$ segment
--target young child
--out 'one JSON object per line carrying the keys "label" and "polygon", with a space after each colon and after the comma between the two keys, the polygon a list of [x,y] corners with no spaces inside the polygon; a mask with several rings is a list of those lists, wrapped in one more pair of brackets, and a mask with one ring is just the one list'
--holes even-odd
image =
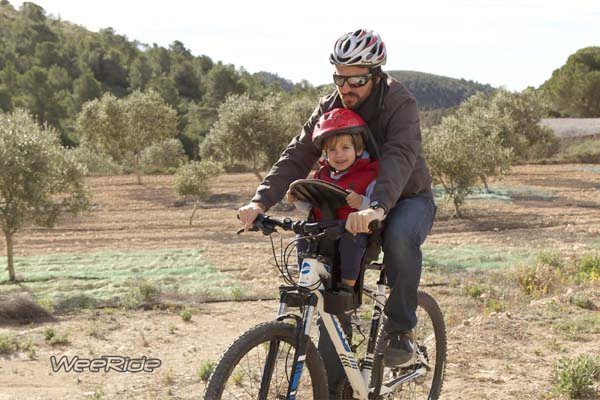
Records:
{"label": "young child", "polygon": [[[378,162],[371,159],[365,148],[363,136],[367,132],[368,126],[360,116],[351,110],[339,108],[323,114],[314,128],[312,140],[316,147],[323,151],[324,157],[321,168],[314,174],[313,178],[333,183],[349,191],[346,198],[347,204],[336,211],[336,219],[344,220],[352,212],[369,208],[370,199],[378,172]],[[340,238],[338,245],[338,250],[340,257],[342,285],[342,289],[353,292],[353,288],[360,273],[361,262],[366,249],[368,234],[351,235],[347,233]],[[297,201],[293,195],[288,190],[287,201],[295,204],[298,209],[305,210],[310,209],[310,205]],[[321,220],[321,211],[317,208],[313,208],[312,213],[317,220]]]}

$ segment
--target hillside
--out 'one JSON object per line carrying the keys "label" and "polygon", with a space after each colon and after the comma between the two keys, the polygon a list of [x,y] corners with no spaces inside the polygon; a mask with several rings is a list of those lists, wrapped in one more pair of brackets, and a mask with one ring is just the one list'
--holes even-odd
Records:
{"label": "hillside", "polygon": [[404,83],[407,87],[415,96],[419,104],[419,108],[423,110],[429,110],[453,107],[458,105],[463,101],[472,95],[478,92],[490,93],[494,91],[493,86],[481,84],[470,80],[458,79],[426,73],[414,71],[397,71],[387,71],[394,77]]}
{"label": "hillside", "polygon": [[[118,97],[126,96],[136,90],[156,90],[178,113],[181,121],[177,133],[189,155],[194,155],[198,144],[216,119],[218,107],[229,94],[246,93],[255,98],[261,98],[269,93],[278,92],[290,97],[308,96],[316,99],[322,88],[316,88],[305,81],[294,83],[274,72],[263,71],[251,74],[243,68],[213,60],[207,55],[194,55],[177,39],[167,47],[144,43],[142,38],[129,38],[108,27],[95,33],[74,22],[63,21],[47,14],[43,8],[27,1],[17,9],[6,0],[0,2],[0,111],[10,111],[17,107],[27,108],[42,123],[46,122],[60,131],[65,146],[79,142],[74,130],[74,119],[84,103],[109,92]],[[390,71],[414,92],[423,110],[453,107],[477,91],[491,92],[494,88],[473,82],[413,71]]]}
{"label": "hillside", "polygon": [[135,91],[155,90],[179,115],[178,135],[188,155],[194,156],[199,143],[216,120],[218,107],[228,95],[245,93],[254,98],[260,99],[271,93],[281,93],[286,101],[294,96],[317,98],[317,89],[305,83],[295,84],[271,72],[249,73],[240,67],[214,60],[206,55],[194,55],[180,40],[175,40],[167,47],[144,43],[142,38],[129,38],[108,27],[94,32],[74,23],[61,20],[47,14],[43,8],[31,2],[23,3],[17,10],[6,0],[0,2],[0,111],[10,111],[18,107],[28,109],[40,123],[47,123],[60,131],[63,145],[75,145],[79,141],[74,128],[76,117],[84,103],[109,93],[121,98]]}

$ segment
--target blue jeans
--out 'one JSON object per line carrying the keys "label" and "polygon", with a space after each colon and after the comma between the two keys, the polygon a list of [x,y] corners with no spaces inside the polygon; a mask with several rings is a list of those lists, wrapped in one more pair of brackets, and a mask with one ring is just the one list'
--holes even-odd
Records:
{"label": "blue jeans", "polygon": [[425,240],[432,227],[436,211],[436,207],[433,199],[421,195],[400,200],[390,211],[385,221],[383,236],[384,264],[388,285],[391,289],[384,311],[388,319],[386,330],[390,332],[406,331],[413,328],[416,324],[417,293],[422,269],[422,253],[420,247]]}
{"label": "blue jeans", "polygon": [[[432,198],[420,196],[401,199],[390,211],[384,222],[383,240],[384,260],[387,282],[391,290],[384,311],[388,319],[386,330],[390,332],[396,332],[412,329],[416,324],[417,293],[422,269],[422,255],[420,247],[425,240],[432,227],[436,211],[436,207]],[[324,361],[328,376],[330,393],[334,393],[344,375],[339,358],[324,326],[319,319],[318,324],[320,333],[319,337],[318,348]],[[345,332],[350,340],[351,333],[350,314],[338,316]]]}

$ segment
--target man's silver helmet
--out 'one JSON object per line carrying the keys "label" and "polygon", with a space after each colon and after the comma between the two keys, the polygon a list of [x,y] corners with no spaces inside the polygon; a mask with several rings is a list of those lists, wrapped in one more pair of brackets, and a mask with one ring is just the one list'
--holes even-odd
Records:
{"label": "man's silver helmet", "polygon": [[378,67],[385,64],[386,60],[386,50],[385,45],[378,33],[374,31],[366,29],[359,29],[359,30],[342,35],[335,43],[333,50],[330,56],[330,62],[335,65],[358,66],[362,66],[372,68]]}

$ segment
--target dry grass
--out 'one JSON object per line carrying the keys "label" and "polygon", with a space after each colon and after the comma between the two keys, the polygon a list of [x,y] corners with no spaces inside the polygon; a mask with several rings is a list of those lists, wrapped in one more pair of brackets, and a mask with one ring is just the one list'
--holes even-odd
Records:
{"label": "dry grass", "polygon": [[38,322],[52,321],[53,319],[52,315],[44,308],[32,300],[23,296],[4,296],[0,295],[0,324],[15,324],[13,323],[24,324]]}

